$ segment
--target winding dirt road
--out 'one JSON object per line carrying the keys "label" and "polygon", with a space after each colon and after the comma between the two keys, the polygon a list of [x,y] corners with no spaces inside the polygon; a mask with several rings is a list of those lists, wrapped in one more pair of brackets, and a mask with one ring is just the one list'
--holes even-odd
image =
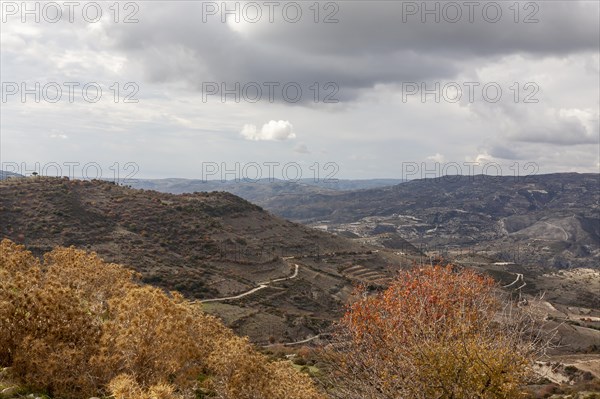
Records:
{"label": "winding dirt road", "polygon": [[272,283],[294,279],[298,276],[299,268],[299,264],[294,264],[295,268],[294,272],[291,276],[282,278],[275,279],[259,283],[258,282],[258,286],[248,291],[238,295],[220,298],[216,298],[199,300],[193,302],[202,303],[215,302],[233,300],[239,299],[252,294],[258,291],[268,287]]}
{"label": "winding dirt road", "polygon": [[516,280],[511,283],[502,287],[507,288],[508,288],[514,285],[519,282],[520,282],[522,283],[523,284],[514,289],[517,290],[521,289],[526,286],[526,284],[524,280],[523,274],[519,273],[516,273]]}
{"label": "winding dirt road", "polygon": [[278,346],[290,346],[299,345],[310,342],[321,337],[321,334],[317,334],[317,335],[298,341],[289,342],[285,343],[280,343],[265,345],[261,346],[264,348],[268,348]]}

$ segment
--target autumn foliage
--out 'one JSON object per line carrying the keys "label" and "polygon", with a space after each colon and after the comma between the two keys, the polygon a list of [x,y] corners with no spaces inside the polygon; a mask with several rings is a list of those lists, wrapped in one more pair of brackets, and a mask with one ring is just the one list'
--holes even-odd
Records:
{"label": "autumn foliage", "polygon": [[0,366],[8,366],[16,379],[31,387],[61,398],[86,398],[97,395],[111,395],[116,399],[180,399],[210,397],[224,399],[318,399],[322,397],[308,377],[295,371],[288,362],[270,362],[246,340],[236,336],[217,319],[203,313],[200,307],[185,301],[178,293],[166,293],[160,289],[141,285],[137,274],[118,265],[105,263],[98,256],[70,248],[59,248],[47,253],[41,262],[21,246],[4,239],[0,244]]}
{"label": "autumn foliage", "polygon": [[338,327],[335,337],[325,353],[330,369],[329,389],[333,397],[348,399],[371,398],[452,399],[512,399],[521,397],[520,387],[529,374],[531,356],[536,347],[531,335],[535,333],[531,321],[518,317],[513,307],[500,299],[492,279],[468,270],[456,270],[451,266],[434,266],[402,272],[386,291],[370,295],[366,291],[359,292],[359,299],[351,305]]}

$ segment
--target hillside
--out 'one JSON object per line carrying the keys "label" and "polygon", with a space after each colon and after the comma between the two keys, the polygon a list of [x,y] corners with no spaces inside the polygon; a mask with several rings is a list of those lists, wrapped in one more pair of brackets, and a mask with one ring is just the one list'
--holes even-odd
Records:
{"label": "hillside", "polygon": [[281,279],[291,276],[297,263],[300,267],[294,280],[275,281],[255,293],[233,300],[206,303],[207,310],[219,315],[237,331],[255,339],[294,340],[306,338],[339,316],[343,302],[355,283],[362,281],[376,283],[385,281],[392,271],[386,265],[402,263],[393,252],[371,252],[371,248],[353,241],[308,228],[273,216],[259,207],[231,194],[222,192],[176,195],[132,189],[101,181],[85,181],[38,177],[21,179],[11,179],[0,182],[0,236],[21,243],[38,256],[56,246],[72,246],[97,252],[106,261],[124,264],[142,273],[144,282],[171,290],[178,290],[191,299],[232,297],[256,288],[262,282]]}
{"label": "hillside", "polygon": [[367,236],[383,231],[394,232],[417,246],[425,245],[431,250],[450,252],[462,249],[486,251],[501,260],[557,268],[580,267],[596,267],[600,261],[600,174],[586,174],[564,173],[525,177],[457,176],[412,181],[394,186],[367,190],[299,196],[290,195],[274,197],[261,205],[272,212],[289,219],[311,224],[326,224],[329,230],[352,233]]}

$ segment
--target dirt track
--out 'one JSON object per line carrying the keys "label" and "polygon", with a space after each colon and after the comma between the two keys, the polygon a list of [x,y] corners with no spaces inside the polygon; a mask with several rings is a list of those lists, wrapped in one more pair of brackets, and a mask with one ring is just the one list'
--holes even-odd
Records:
{"label": "dirt track", "polygon": [[287,277],[270,280],[265,282],[261,282],[258,286],[250,290],[240,294],[233,296],[218,298],[207,299],[195,301],[201,303],[215,302],[233,300],[239,299],[252,294],[258,291],[268,287],[271,283],[289,280],[296,278],[298,274],[299,270],[299,265],[294,263],[295,269],[294,273],[291,276]]}

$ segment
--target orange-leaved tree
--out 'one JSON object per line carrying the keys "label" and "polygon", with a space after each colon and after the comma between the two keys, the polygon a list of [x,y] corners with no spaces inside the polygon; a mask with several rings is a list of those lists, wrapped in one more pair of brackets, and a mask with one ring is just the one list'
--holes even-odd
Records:
{"label": "orange-leaved tree", "polygon": [[328,387],[332,397],[350,399],[368,398],[403,399],[492,399],[521,397],[520,387],[529,375],[532,356],[541,342],[538,326],[531,318],[521,317],[516,307],[502,299],[492,279],[470,270],[446,266],[434,266],[403,271],[384,292],[370,294],[362,288],[358,300],[349,306],[345,315],[338,325],[331,343],[324,353],[329,369]]}

